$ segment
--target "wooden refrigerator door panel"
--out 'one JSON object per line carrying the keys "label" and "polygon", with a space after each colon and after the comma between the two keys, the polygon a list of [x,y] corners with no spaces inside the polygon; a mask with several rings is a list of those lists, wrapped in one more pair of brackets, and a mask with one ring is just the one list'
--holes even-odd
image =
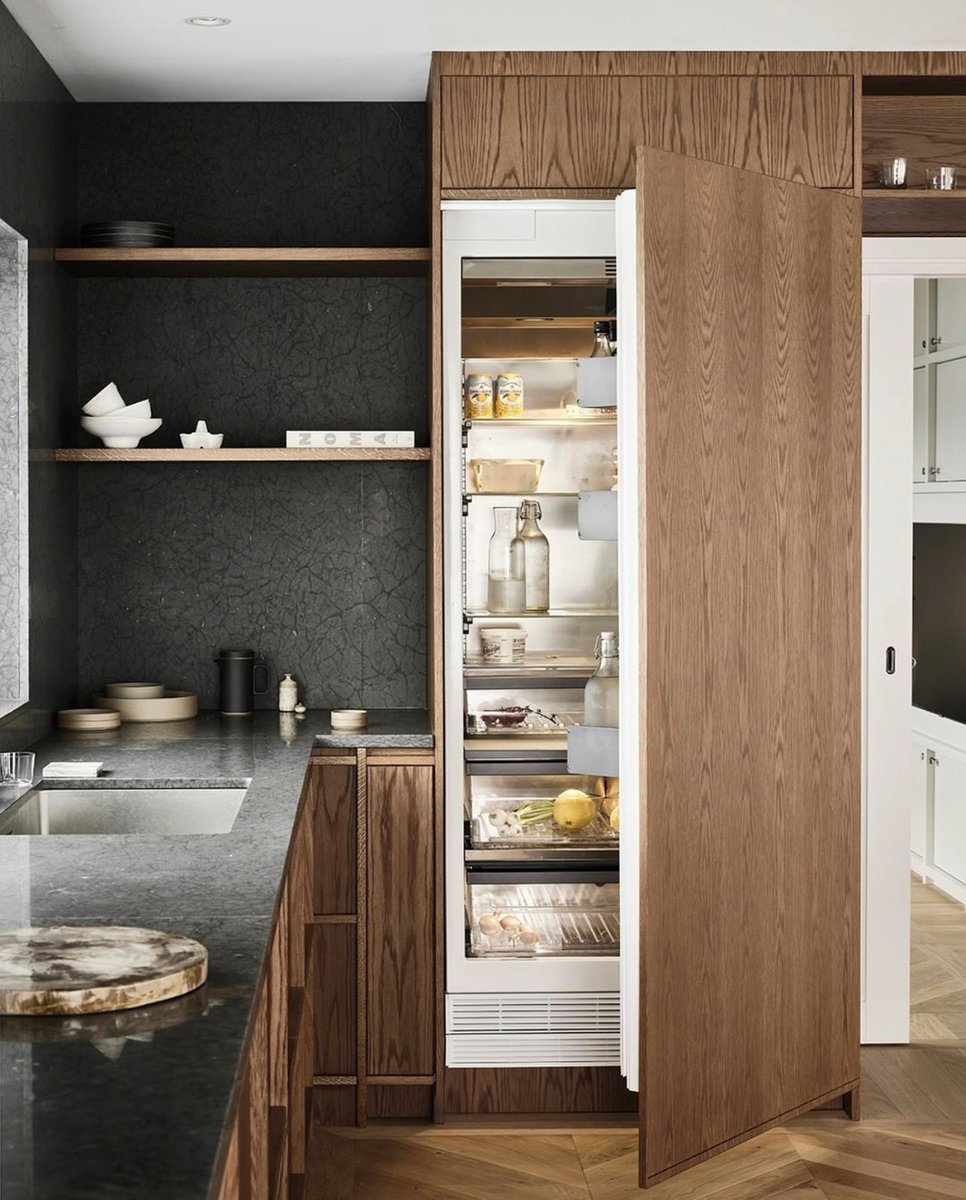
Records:
{"label": "wooden refrigerator door panel", "polygon": [[641,1024],[642,1183],[653,1183],[816,1102],[854,1087],[858,1076],[858,1015],[860,704],[860,203],[849,197],[647,148],[640,153],[637,180],[643,561],[640,627],[646,701],[642,719]]}
{"label": "wooden refrigerator door panel", "polygon": [[634,186],[636,148],[645,143],[824,187],[850,187],[852,180],[852,80],[847,76],[713,77],[443,77],[442,187],[447,188],[510,189],[621,188]]}

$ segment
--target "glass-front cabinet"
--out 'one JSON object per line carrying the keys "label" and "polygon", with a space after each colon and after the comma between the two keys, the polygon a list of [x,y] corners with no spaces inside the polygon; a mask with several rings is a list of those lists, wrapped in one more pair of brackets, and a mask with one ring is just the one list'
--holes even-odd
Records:
{"label": "glass-front cabinet", "polygon": [[[449,206],[444,214],[444,412],[446,537],[447,939],[448,1042],[467,1032],[464,1007],[482,993],[529,996],[559,992],[612,995],[618,988],[620,802],[615,727],[613,753],[578,771],[568,762],[568,744],[585,723],[587,686],[598,698],[616,690],[618,629],[616,283],[613,204],[591,204],[582,210]],[[561,1063],[559,1043],[533,1062]],[[604,1061],[617,1062],[616,1027]],[[465,1042],[450,1061],[467,1062]],[[512,226],[535,237],[506,237]],[[506,1062],[517,1061],[508,1042]],[[500,1065],[492,1056],[478,1064]]]}

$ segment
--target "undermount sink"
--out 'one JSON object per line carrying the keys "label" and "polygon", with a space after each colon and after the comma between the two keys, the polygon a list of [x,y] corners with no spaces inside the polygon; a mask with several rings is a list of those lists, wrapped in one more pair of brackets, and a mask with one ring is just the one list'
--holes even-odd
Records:
{"label": "undermount sink", "polygon": [[170,835],[217,834],[230,832],[247,789],[236,787],[199,787],[195,788],[89,788],[81,789],[39,788],[28,793],[0,822],[0,834],[39,835],[110,835],[127,834]]}

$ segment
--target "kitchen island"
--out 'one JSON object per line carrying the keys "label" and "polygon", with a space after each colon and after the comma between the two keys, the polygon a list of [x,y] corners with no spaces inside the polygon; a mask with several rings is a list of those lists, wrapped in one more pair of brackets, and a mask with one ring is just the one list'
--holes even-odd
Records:
{"label": "kitchen island", "polygon": [[[245,720],[204,713],[195,720],[167,725],[127,725],[111,734],[53,734],[37,745],[37,774],[51,760],[103,760],[104,774],[87,785],[152,787],[239,786],[248,788],[230,833],[214,835],[0,836],[0,928],[56,924],[124,924],[174,931],[200,940],[209,950],[209,977],[202,989],[176,1000],[114,1014],[73,1018],[0,1018],[0,1191],[6,1200],[117,1197],[201,1199],[217,1187],[263,969],[310,755],[317,746],[346,746],[345,735],[328,733],[328,713],[314,710],[300,720],[270,711]],[[351,746],[433,747],[424,712],[371,712],[369,730],[351,734]],[[26,789],[0,788],[0,819]]]}

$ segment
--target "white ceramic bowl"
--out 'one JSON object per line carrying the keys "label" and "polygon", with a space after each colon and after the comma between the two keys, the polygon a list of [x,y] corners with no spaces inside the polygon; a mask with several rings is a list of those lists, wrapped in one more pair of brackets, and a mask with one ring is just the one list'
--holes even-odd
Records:
{"label": "white ceramic bowl", "polygon": [[124,407],[124,401],[115,383],[112,381],[83,406],[82,413],[89,416],[102,416]]}
{"label": "white ceramic bowl", "polygon": [[160,698],[164,696],[164,688],[162,684],[131,682],[109,683],[105,686],[106,697],[112,699],[149,699]]}
{"label": "white ceramic bowl", "polygon": [[114,410],[110,415],[117,418],[122,417],[126,419],[133,418],[143,419],[152,417],[151,404],[150,400],[145,400],[134,404],[126,405],[122,410]]}
{"label": "white ceramic bowl", "polygon": [[161,418],[134,418],[119,416],[112,413],[101,417],[82,417],[81,424],[85,431],[102,440],[105,446],[111,448],[135,448],[141,439],[157,431],[162,423]]}
{"label": "white ceramic bowl", "polygon": [[184,449],[216,449],[222,446],[224,434],[199,433],[195,432],[188,434],[179,434]]}

